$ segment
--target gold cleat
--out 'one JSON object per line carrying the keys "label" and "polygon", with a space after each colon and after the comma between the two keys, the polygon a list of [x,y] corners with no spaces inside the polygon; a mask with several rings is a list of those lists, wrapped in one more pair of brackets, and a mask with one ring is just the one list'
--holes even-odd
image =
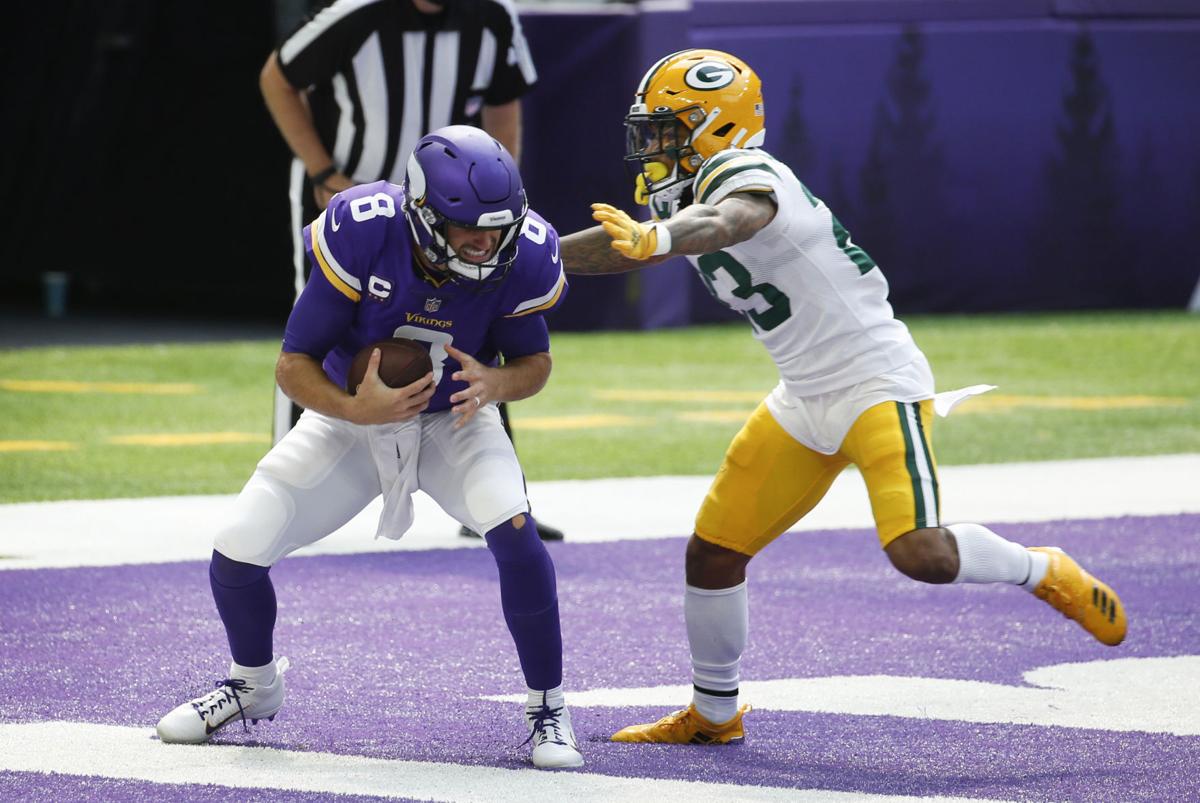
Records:
{"label": "gold cleat", "polygon": [[743,705],[734,718],[723,724],[715,725],[699,714],[692,704],[687,709],[674,712],[654,723],[630,726],[619,731],[611,737],[611,741],[622,742],[687,744],[722,744],[737,743],[744,740],[743,715],[752,709],[749,705]]}
{"label": "gold cleat", "polygon": [[1068,555],[1056,547],[1031,547],[1030,550],[1047,554],[1050,562],[1046,575],[1033,592],[1036,596],[1079,624],[1099,641],[1111,647],[1120,644],[1126,635],[1127,625],[1125,609],[1118,596],[1110,587],[1085,571]]}

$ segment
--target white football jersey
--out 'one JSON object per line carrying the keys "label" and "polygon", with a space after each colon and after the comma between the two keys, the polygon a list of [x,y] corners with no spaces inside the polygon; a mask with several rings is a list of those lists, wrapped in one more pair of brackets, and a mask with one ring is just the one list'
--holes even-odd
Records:
{"label": "white football jersey", "polygon": [[847,388],[906,364],[922,356],[905,325],[893,316],[886,279],[867,253],[851,242],[849,235],[822,201],[811,194],[787,166],[760,149],[732,149],[715,154],[700,167],[693,184],[695,202],[714,205],[734,192],[770,192],[778,205],[774,219],[751,239],[715,253],[687,257],[715,298],[746,317],[777,365],[787,391],[795,396],[810,396]]}

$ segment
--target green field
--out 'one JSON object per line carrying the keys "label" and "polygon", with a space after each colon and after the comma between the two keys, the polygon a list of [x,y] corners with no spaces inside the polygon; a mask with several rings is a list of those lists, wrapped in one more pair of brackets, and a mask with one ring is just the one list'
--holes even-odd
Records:
{"label": "green field", "polygon": [[[267,448],[276,340],[227,344],[0,350],[0,502],[236,492]],[[1200,317],[1177,313],[1035,316],[911,318],[908,323],[934,367],[940,390],[984,382],[1001,386],[997,392],[968,403],[937,425],[935,444],[942,465],[1200,451]],[[511,408],[519,453],[530,480],[713,473],[741,420],[776,382],[774,368],[745,325],[728,325],[643,333],[562,334],[554,337],[555,370],[546,391]],[[194,435],[204,442],[215,432],[228,442],[146,446],[146,435]],[[196,386],[153,393],[95,383],[172,383]],[[37,380],[94,383],[76,389],[30,385]]]}

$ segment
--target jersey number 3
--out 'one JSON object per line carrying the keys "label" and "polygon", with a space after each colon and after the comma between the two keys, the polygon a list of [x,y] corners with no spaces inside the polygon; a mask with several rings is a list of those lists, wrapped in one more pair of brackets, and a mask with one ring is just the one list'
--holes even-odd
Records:
{"label": "jersey number 3", "polygon": [[700,256],[697,261],[701,276],[711,294],[730,308],[747,316],[756,328],[762,331],[771,331],[791,316],[790,300],[772,284],[764,283],[754,284],[750,272],[740,263],[725,251],[718,251]]}

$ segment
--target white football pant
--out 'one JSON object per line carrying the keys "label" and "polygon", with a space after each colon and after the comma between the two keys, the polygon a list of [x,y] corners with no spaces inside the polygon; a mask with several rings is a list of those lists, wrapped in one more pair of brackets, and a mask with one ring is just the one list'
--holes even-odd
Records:
{"label": "white football pant", "polygon": [[[218,531],[214,545],[226,558],[268,567],[298,548],[316,542],[340,528],[380,494],[383,483],[389,488],[379,534],[398,539],[411,523],[411,493],[419,488],[433,498],[450,516],[481,534],[529,509],[520,465],[494,405],[486,405],[460,430],[452,427],[456,419],[449,411],[419,415],[416,420],[392,427],[366,427],[306,410],[295,427],[266,454],[239,495],[226,525]],[[388,472],[388,460],[393,458],[401,469]]]}

